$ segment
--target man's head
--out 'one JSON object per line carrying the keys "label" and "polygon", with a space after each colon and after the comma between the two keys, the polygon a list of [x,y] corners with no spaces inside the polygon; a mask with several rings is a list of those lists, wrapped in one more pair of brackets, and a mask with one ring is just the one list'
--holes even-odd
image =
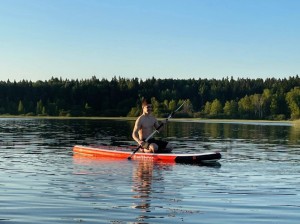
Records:
{"label": "man's head", "polygon": [[142,105],[143,113],[150,113],[148,112],[152,111],[152,107],[151,100],[146,98],[145,97],[142,101]]}

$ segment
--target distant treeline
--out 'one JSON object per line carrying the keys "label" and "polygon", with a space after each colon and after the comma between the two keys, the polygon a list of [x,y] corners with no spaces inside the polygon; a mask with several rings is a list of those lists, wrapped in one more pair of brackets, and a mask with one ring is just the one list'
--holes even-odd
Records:
{"label": "distant treeline", "polygon": [[7,81],[0,82],[0,115],[64,116],[138,116],[141,112],[140,100],[144,97],[151,98],[155,115],[162,117],[174,110],[183,100],[187,100],[181,112],[177,113],[177,117],[221,118],[248,119],[266,119],[279,120],[300,118],[300,80],[298,76],[281,79],[270,78],[266,79],[243,79],[224,78],[220,80],[214,79],[164,79],[154,78],[143,80],[137,78],[129,79],[115,77],[111,80],[94,78],[79,80],[72,80],[57,78],[52,78],[47,81],[38,81],[34,82],[25,80],[17,82]]}

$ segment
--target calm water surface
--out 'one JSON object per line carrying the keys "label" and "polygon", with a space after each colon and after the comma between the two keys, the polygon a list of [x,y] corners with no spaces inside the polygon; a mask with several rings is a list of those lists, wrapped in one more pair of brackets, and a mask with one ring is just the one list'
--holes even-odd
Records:
{"label": "calm water surface", "polygon": [[96,160],[72,156],[72,146],[76,144],[101,144],[124,145],[134,144],[130,136],[133,125],[133,121],[99,120],[2,119],[0,121],[0,170],[1,174],[0,185],[0,223],[205,223],[300,223],[300,128],[284,123],[254,123],[250,124],[238,123],[219,123],[171,122],[160,136],[166,138],[176,146],[175,152],[197,152],[220,151],[223,157],[219,165],[213,166],[159,164],[155,163],[123,160]]}

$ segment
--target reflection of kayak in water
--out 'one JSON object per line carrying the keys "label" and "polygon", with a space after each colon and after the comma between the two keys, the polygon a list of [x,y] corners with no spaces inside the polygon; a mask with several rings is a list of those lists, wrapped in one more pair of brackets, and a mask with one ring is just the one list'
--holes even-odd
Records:
{"label": "reflection of kayak in water", "polygon": [[[132,157],[133,160],[141,160],[158,161],[162,162],[185,163],[210,163],[218,161],[221,157],[221,154],[218,152],[194,153],[193,154],[185,153],[144,153],[136,152]],[[127,159],[132,153],[133,149],[129,147],[113,146],[87,146],[75,145],[73,148],[73,153],[78,155],[90,157],[107,157],[123,159]]]}

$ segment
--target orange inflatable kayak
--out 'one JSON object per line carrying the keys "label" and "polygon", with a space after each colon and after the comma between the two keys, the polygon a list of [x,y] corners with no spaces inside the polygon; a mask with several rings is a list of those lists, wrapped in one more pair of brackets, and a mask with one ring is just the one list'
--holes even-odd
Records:
{"label": "orange inflatable kayak", "polygon": [[[145,160],[162,162],[185,163],[210,163],[215,162],[222,158],[219,152],[193,153],[194,154],[185,153],[146,153],[136,152],[132,157],[133,160]],[[74,155],[77,155],[91,157],[107,157],[123,159],[127,159],[132,153],[134,149],[129,147],[115,146],[89,146],[75,145],[73,148]]]}

